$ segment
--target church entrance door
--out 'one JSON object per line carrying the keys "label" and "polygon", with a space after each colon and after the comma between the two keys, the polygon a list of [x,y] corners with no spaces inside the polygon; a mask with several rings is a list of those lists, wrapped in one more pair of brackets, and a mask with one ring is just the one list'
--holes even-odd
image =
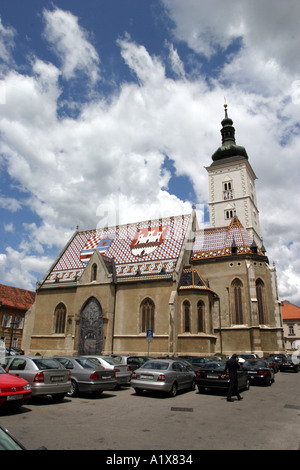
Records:
{"label": "church entrance door", "polygon": [[94,298],[90,298],[81,311],[80,332],[78,354],[81,355],[94,355],[101,354],[102,350],[103,330],[103,320],[102,309],[100,303]]}

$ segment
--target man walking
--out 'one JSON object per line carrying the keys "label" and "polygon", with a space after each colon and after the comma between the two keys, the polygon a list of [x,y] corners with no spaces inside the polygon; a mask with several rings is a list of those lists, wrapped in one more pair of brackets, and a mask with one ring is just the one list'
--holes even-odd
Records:
{"label": "man walking", "polygon": [[244,397],[240,396],[238,389],[238,373],[239,367],[238,358],[237,354],[233,354],[231,358],[226,362],[225,370],[225,374],[228,370],[229,372],[229,381],[230,379],[227,397],[227,401],[231,402],[232,401],[232,395],[236,395],[239,401],[240,400]]}

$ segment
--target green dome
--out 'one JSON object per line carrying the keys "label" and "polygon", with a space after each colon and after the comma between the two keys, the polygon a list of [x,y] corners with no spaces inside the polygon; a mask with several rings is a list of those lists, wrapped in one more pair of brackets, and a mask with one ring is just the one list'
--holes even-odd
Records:
{"label": "green dome", "polygon": [[235,128],[233,127],[233,123],[232,119],[228,117],[227,112],[227,106],[225,103],[225,118],[221,121],[222,127],[221,131],[222,139],[222,146],[218,148],[216,152],[212,156],[213,162],[217,162],[221,160],[232,158],[236,159],[236,157],[240,157],[248,159],[247,153],[244,147],[236,145],[235,138]]}

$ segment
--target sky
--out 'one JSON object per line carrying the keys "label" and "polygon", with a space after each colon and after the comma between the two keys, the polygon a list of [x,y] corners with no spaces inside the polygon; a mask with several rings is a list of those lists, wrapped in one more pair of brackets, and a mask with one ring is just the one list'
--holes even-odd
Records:
{"label": "sky", "polygon": [[188,213],[196,206],[200,228],[208,225],[208,176],[205,168],[212,163],[211,156],[221,144],[220,130],[226,101],[236,132],[236,143],[246,148],[250,163],[257,177],[256,188],[263,241],[270,264],[276,266],[280,299],[300,305],[300,232],[299,203],[300,91],[299,51],[300,43],[300,2],[296,0],[253,0],[249,2],[236,0],[157,0],[1,0],[0,9],[0,283],[35,290],[36,282],[42,279],[77,228],[84,230]]}

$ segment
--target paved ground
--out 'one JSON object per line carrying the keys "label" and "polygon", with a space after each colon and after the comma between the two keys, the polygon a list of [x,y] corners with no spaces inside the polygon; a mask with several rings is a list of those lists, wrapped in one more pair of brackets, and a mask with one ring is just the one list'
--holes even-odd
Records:
{"label": "paved ground", "polygon": [[55,404],[49,399],[37,400],[13,413],[0,411],[0,423],[8,429],[29,449],[35,449],[42,445],[49,449],[76,450],[99,450],[114,451],[123,450],[176,451],[226,449],[233,450],[298,450],[300,445],[300,374],[278,372],[275,377],[275,383],[270,387],[252,386],[249,391],[243,393],[244,400],[228,403],[225,396],[219,393],[183,392],[172,398],[147,394],[138,397],[131,387],[108,393],[96,398],[87,395],[72,399],[65,399],[61,404]]}

